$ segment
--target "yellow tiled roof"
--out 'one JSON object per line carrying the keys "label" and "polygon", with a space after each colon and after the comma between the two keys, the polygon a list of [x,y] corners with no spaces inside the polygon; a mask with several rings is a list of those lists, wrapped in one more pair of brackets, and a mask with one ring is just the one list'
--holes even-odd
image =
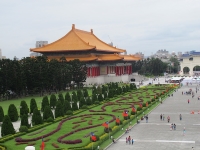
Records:
{"label": "yellow tiled roof", "polygon": [[141,58],[137,56],[133,55],[120,55],[124,57],[124,61],[136,61],[141,60]]}
{"label": "yellow tiled roof", "polygon": [[[66,61],[70,61],[73,60],[78,59],[83,62],[88,61],[92,61],[97,60],[97,57],[94,55],[70,55],[68,56],[64,56],[66,59]],[[48,59],[52,60],[50,59],[54,59],[61,60],[59,59],[63,56],[48,56]]]}
{"label": "yellow tiled roof", "polygon": [[75,25],[72,25],[72,30],[68,32],[65,36],[54,42],[46,45],[42,47],[36,48],[31,48],[30,51],[37,52],[59,52],[76,51],[80,51],[91,50],[102,51],[119,53],[126,52],[126,50],[116,48],[116,47],[111,46],[97,38],[93,33],[93,31],[89,32],[81,30],[75,29]]}

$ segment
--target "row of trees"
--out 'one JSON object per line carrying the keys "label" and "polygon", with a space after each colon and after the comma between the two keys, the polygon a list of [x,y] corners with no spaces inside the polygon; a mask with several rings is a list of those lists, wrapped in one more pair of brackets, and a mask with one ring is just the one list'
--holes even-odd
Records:
{"label": "row of trees", "polygon": [[20,60],[20,61],[16,60],[4,59],[0,60],[0,98],[8,99],[11,95],[20,96],[31,94],[40,93],[42,96],[44,92],[59,91],[64,89],[67,87],[72,86],[72,81],[79,87],[86,79],[87,74],[87,70],[86,65],[82,63],[78,60],[74,60],[69,62],[67,62],[65,58],[61,57],[59,61],[54,59],[50,60],[43,56],[38,57],[34,58],[27,57]]}
{"label": "row of trees", "polygon": [[[31,99],[30,104],[30,109],[29,109],[27,104],[25,101],[21,101],[20,106],[20,111],[19,115],[16,107],[14,104],[10,104],[9,108],[8,109],[8,115],[4,116],[4,112],[1,106],[0,107],[0,122],[4,121],[3,122],[4,126],[6,124],[10,124],[10,122],[14,122],[18,120],[19,116],[21,119],[21,125],[20,129],[26,127],[27,130],[31,125],[28,120],[28,117],[31,113],[32,117],[32,125],[36,125],[41,124],[44,122],[49,122],[54,120],[54,118],[60,117],[66,115],[72,114],[72,112],[79,109],[84,107],[85,108],[90,105],[99,103],[104,100],[108,100],[108,98],[111,98],[115,96],[131,90],[136,89],[136,88],[135,84],[128,85],[120,87],[119,88],[118,83],[109,83],[111,84],[95,87],[97,86],[93,86],[92,91],[92,96],[90,97],[88,93],[87,89],[73,91],[71,95],[68,91],[65,96],[65,98],[61,92],[58,96],[58,99],[53,93],[50,97],[50,102],[47,96],[44,96],[42,100],[41,107],[39,110],[36,102],[35,99]],[[6,136],[8,132],[6,127],[1,127],[3,128],[1,129],[6,131],[2,131],[2,136]],[[41,115],[41,112],[43,112],[43,115]],[[11,128],[10,131],[14,131]],[[10,133],[8,134],[12,134],[14,133]],[[4,122],[7,121],[7,123]]]}
{"label": "row of trees", "polygon": [[173,57],[171,57],[168,63],[161,61],[161,59],[157,58],[149,58],[135,62],[132,63],[133,72],[138,72],[139,74],[146,75],[163,75],[164,72],[173,73],[177,73],[180,69],[180,64],[177,58]]}

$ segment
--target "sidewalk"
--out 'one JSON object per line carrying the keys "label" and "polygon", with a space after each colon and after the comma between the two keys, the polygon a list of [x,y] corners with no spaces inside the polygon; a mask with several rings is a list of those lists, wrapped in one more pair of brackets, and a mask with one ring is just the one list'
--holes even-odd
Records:
{"label": "sidewalk", "polygon": [[[168,97],[165,101],[152,111],[149,115],[148,123],[142,120],[140,124],[135,125],[129,133],[122,136],[116,143],[111,145],[107,150],[123,150],[121,149],[127,150],[131,149],[140,150],[187,150],[192,149],[193,146],[196,149],[200,149],[200,114],[197,113],[200,109],[200,100],[198,100],[198,96],[200,96],[200,91],[196,92],[196,85],[188,86],[184,86],[180,88],[177,92],[174,92],[173,97]],[[188,91],[188,89],[193,89],[196,95],[193,99],[191,95],[182,95],[182,91]],[[125,139],[130,135],[134,140],[134,144],[130,145],[126,144]],[[171,123],[176,123],[176,131],[170,131],[170,127]],[[163,121],[160,120],[160,114],[165,114],[165,120]],[[165,79],[160,77],[159,81],[162,85]],[[181,122],[179,119],[179,114],[182,114],[183,119]],[[170,123],[168,123],[166,119],[169,114],[170,118]],[[185,136],[183,136],[183,130],[184,126],[186,130]],[[195,112],[195,114],[190,114],[191,110]],[[190,104],[186,103],[189,98],[190,100]],[[155,83],[159,83],[156,80]]]}

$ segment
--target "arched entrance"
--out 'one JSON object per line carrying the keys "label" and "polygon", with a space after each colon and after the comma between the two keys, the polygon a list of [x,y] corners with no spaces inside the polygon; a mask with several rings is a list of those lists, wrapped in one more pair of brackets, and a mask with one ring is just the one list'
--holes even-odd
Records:
{"label": "arched entrance", "polygon": [[190,70],[189,67],[184,67],[183,70],[183,74],[189,74]]}
{"label": "arched entrance", "polygon": [[193,75],[198,76],[200,75],[200,66],[196,65],[195,67],[194,65],[193,71]]}

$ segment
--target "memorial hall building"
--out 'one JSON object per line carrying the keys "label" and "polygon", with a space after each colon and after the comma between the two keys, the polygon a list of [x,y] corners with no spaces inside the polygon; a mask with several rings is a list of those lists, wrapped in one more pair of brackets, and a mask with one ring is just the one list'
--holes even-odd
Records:
{"label": "memorial hall building", "polygon": [[126,50],[118,48],[104,42],[97,37],[94,33],[92,28],[90,32],[76,29],[74,23],[71,30],[64,36],[56,41],[38,48],[31,48],[29,51],[43,54],[43,55],[48,57],[48,59],[55,59],[59,60],[61,57],[65,57],[67,62],[75,59],[79,59],[80,61],[85,63],[87,67],[87,75],[86,84],[93,84],[97,83],[98,84],[112,82],[129,82],[131,78],[132,72],[132,65],[131,65],[133,61],[137,61],[141,59],[141,57],[137,55],[126,55]]}

